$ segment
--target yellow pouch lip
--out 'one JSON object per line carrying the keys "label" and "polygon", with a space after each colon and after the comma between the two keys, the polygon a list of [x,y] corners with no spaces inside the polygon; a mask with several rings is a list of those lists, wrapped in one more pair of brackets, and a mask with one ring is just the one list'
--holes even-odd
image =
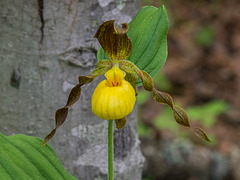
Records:
{"label": "yellow pouch lip", "polygon": [[120,86],[109,87],[108,84],[108,80],[103,80],[103,81],[99,83],[94,92],[92,98],[92,109],[93,113],[102,119],[108,120],[115,119],[120,119],[126,116],[131,113],[134,107],[136,101],[135,92],[135,91],[130,83],[125,80],[122,80],[122,85]]}

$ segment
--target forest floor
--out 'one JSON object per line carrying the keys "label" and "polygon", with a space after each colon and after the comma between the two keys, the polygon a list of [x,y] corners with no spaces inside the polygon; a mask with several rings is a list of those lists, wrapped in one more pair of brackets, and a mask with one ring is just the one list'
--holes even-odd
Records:
{"label": "forest floor", "polygon": [[[194,149],[208,149],[211,157],[213,152],[216,153],[225,160],[225,167],[221,161],[217,171],[226,172],[219,176],[212,174],[208,168],[203,176],[196,175],[196,177],[190,173],[182,177],[183,180],[227,179],[230,180],[240,179],[240,174],[236,168],[240,168],[240,156],[240,67],[240,4],[238,0],[232,0],[226,1],[222,0],[216,1],[198,0],[200,1],[183,0],[157,1],[143,0],[142,5],[152,5],[159,7],[162,3],[166,6],[169,18],[168,47],[168,57],[166,63],[158,76],[153,79],[156,85],[159,90],[168,92],[173,98],[175,103],[186,109],[192,126],[199,126],[205,130],[210,136],[213,141],[212,145],[208,145],[199,141],[185,128],[178,127],[171,123],[175,121],[165,105],[155,103],[149,96],[149,94],[141,94],[143,100],[140,100],[140,110],[139,115],[141,120],[140,135],[142,140],[143,154],[148,158],[146,147],[149,147],[149,141],[153,142],[152,146],[160,151],[162,150],[162,146],[158,146],[167,140],[175,142],[176,135],[182,139],[189,139]],[[172,179],[168,173],[156,174],[151,170],[151,155],[149,155],[150,160],[147,158],[148,168],[146,164],[144,178],[158,180],[177,179],[173,175]],[[216,161],[209,161],[208,165],[212,168],[212,164]],[[161,122],[161,120],[168,119],[167,123]],[[174,174],[180,179],[179,174]]]}

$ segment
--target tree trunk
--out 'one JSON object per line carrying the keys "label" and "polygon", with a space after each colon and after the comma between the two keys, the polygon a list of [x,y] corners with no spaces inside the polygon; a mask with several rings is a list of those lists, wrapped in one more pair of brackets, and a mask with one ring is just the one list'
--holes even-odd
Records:
{"label": "tree trunk", "polygon": [[[23,0],[0,1],[0,99],[1,103],[0,110],[0,132],[6,135],[18,134],[20,133],[44,138],[54,126],[54,115],[56,110],[64,106],[71,88],[77,84],[78,75],[88,75],[97,63],[96,53],[99,47],[97,40],[93,37],[99,25],[107,20],[114,19],[121,23],[129,22],[139,9],[139,0],[81,0],[58,0],[54,1],[40,0],[31,1]],[[80,179],[86,180],[101,179],[107,179],[107,121],[99,119],[91,112],[91,97],[95,88],[103,77],[94,80],[94,82],[83,87],[81,98],[69,111],[67,119],[63,125],[58,129],[55,136],[49,143],[53,148],[63,164],[70,173]],[[115,178],[123,180],[140,180],[144,159],[140,150],[137,132],[136,107],[129,117],[127,124],[123,130],[115,130],[114,134]]]}

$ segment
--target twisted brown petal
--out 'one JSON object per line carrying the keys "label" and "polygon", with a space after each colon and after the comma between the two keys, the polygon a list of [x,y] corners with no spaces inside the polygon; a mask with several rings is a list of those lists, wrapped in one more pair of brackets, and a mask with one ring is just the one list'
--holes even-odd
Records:
{"label": "twisted brown petal", "polygon": [[77,102],[80,97],[81,93],[81,88],[82,84],[79,84],[75,86],[71,91],[68,98],[67,105],[66,103],[65,107],[69,107],[73,105],[73,104]]}
{"label": "twisted brown petal", "polygon": [[151,77],[147,72],[143,71],[141,71],[143,76],[142,82],[143,84],[143,88],[144,86],[145,90],[152,92],[153,90],[153,81]]}
{"label": "twisted brown petal", "polygon": [[153,97],[156,101],[160,103],[167,104],[173,109],[173,101],[171,96],[167,93],[159,91],[154,88],[153,93]]}
{"label": "twisted brown petal", "polygon": [[127,60],[122,60],[124,61],[120,61],[119,64],[119,68],[124,71],[131,74],[137,74],[142,81],[143,81],[143,74],[139,68],[133,63]]}
{"label": "twisted brown petal", "polygon": [[182,108],[178,106],[174,105],[173,108],[173,112],[174,118],[178,124],[188,127],[190,127],[189,119],[186,113],[183,108]]}
{"label": "twisted brown petal", "polygon": [[44,139],[42,143],[42,146],[46,144],[53,137],[55,133],[57,128],[58,128],[63,124],[67,117],[68,112],[68,108],[70,107],[78,101],[80,97],[81,93],[81,86],[82,86],[91,82],[95,79],[94,78],[100,75],[105,73],[106,71],[112,67],[112,62],[108,60],[104,60],[97,63],[96,68],[90,75],[84,76],[79,76],[79,84],[76,85],[71,91],[69,95],[68,100],[66,104],[63,108],[58,109],[55,114],[55,127]]}
{"label": "twisted brown petal", "polygon": [[201,128],[195,127],[197,128],[192,128],[192,130],[195,135],[203,140],[208,141],[206,142],[211,142],[211,141],[206,134]]}
{"label": "twisted brown petal", "polygon": [[41,145],[42,146],[43,146],[49,142],[47,141],[50,141],[55,134],[56,130],[56,128],[54,128],[44,139]]}
{"label": "twisted brown petal", "polygon": [[206,134],[202,129],[198,128],[194,128],[192,129],[190,125],[188,116],[184,109],[180,107],[173,104],[173,101],[171,96],[167,93],[159,91],[154,88],[153,81],[151,77],[147,72],[143,71],[142,71],[135,65],[132,62],[125,60],[119,62],[119,67],[128,74],[137,74],[141,80],[143,85],[146,90],[151,92],[153,93],[153,97],[157,102],[169,105],[172,109],[174,118],[178,124],[191,128],[193,132],[195,135],[203,140],[210,142],[210,141]]}
{"label": "twisted brown petal", "polygon": [[55,128],[57,128],[61,126],[64,122],[68,114],[68,107],[63,107],[65,108],[58,109],[55,114]]}

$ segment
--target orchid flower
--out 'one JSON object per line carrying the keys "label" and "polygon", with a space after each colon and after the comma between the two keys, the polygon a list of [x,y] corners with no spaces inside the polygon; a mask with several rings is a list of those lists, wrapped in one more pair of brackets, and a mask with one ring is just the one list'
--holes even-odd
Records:
{"label": "orchid flower", "polygon": [[64,122],[67,116],[69,107],[73,105],[80,98],[82,86],[91,82],[99,75],[105,74],[106,79],[99,83],[94,92],[92,98],[92,110],[95,115],[102,119],[109,120],[115,120],[116,128],[120,129],[123,128],[126,122],[126,116],[131,113],[135,104],[137,93],[136,85],[139,77],[145,90],[152,92],[153,97],[157,102],[169,105],[173,111],[173,115],[177,123],[184,126],[191,128],[191,129],[195,135],[206,141],[210,142],[210,140],[201,128],[192,128],[190,125],[188,117],[185,111],[180,107],[173,104],[172,97],[167,93],[159,91],[154,88],[153,81],[150,75],[146,72],[140,69],[132,62],[127,60],[131,52],[132,46],[131,41],[127,35],[128,28],[128,24],[124,23],[121,28],[114,26],[114,19],[103,23],[98,29],[94,37],[96,37],[109,59],[100,60],[97,64],[95,69],[87,76],[78,76],[79,83],[70,92],[66,105],[62,108],[57,110],[55,114],[55,127],[44,139],[42,145],[46,144],[54,135],[56,131]]}

